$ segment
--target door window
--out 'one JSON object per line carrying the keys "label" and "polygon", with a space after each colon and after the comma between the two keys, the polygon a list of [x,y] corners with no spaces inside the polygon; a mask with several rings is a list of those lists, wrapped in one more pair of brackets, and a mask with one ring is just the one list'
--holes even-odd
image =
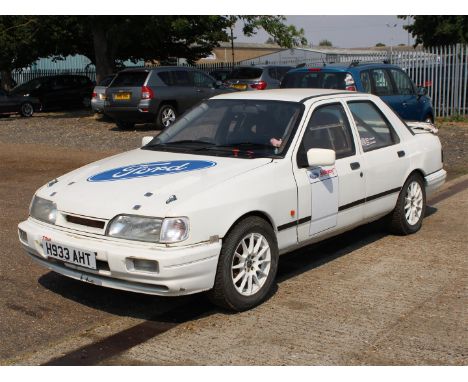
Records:
{"label": "door window", "polygon": [[388,96],[394,93],[392,85],[388,74],[386,70],[380,69],[375,69],[371,71],[372,75],[372,79],[374,87],[374,94],[381,96]]}
{"label": "door window", "polygon": [[396,134],[388,121],[376,106],[375,104],[369,101],[353,101],[347,103],[350,109],[359,133],[362,146],[364,152],[373,150],[389,146],[399,142],[398,136]]}
{"label": "door window", "polygon": [[347,157],[355,154],[355,146],[350,126],[344,110],[341,104],[337,103],[335,104],[330,104],[318,107],[314,112],[308,123],[302,142],[303,153],[307,153],[308,149],[315,148],[333,149],[336,153],[336,159]]}
{"label": "door window", "polygon": [[371,93],[371,81],[370,76],[368,71],[362,71],[360,75],[361,82],[363,87],[363,91],[367,93]]}
{"label": "door window", "polygon": [[395,85],[396,85],[397,94],[402,95],[413,95],[415,94],[414,87],[412,82],[406,74],[406,73],[396,69],[391,69],[390,71],[393,77]]}

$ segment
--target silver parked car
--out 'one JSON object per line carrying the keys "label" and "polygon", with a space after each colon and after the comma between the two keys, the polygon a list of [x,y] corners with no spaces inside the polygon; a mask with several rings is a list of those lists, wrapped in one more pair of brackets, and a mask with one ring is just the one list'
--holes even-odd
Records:
{"label": "silver parked car", "polygon": [[281,80],[287,72],[294,67],[289,66],[267,65],[260,65],[256,66],[239,66],[232,71],[226,81],[227,86],[239,90],[256,90],[275,89],[280,87]]}
{"label": "silver parked car", "polygon": [[110,85],[116,74],[111,75],[107,76],[99,82],[99,84],[94,87],[91,100],[91,107],[94,113],[103,114],[104,110],[104,106],[107,87]]}

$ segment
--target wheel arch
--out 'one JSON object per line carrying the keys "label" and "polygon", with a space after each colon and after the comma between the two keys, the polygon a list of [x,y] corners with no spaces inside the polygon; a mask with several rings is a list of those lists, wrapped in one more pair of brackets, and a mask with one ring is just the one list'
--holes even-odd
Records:
{"label": "wheel arch", "polygon": [[236,219],[230,226],[222,238],[226,237],[236,224],[238,224],[240,221],[252,216],[258,217],[266,221],[271,227],[276,236],[276,234],[277,229],[271,216],[265,212],[259,210],[255,210],[245,213]]}

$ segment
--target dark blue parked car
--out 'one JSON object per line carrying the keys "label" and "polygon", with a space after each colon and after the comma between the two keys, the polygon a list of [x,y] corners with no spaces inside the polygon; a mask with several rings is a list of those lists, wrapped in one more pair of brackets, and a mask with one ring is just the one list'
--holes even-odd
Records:
{"label": "dark blue parked car", "polygon": [[405,72],[399,66],[382,63],[364,63],[354,62],[349,65],[345,64],[331,64],[313,68],[303,67],[290,70],[281,81],[281,88],[322,88],[339,89],[371,93],[381,97],[403,120],[434,122],[434,115],[432,105],[425,88],[417,88]]}

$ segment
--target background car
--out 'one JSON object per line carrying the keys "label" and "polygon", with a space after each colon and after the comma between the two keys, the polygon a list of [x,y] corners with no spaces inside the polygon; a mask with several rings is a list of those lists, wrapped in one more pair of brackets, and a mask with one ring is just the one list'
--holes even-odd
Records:
{"label": "background car", "polygon": [[35,111],[39,111],[41,109],[41,105],[38,99],[30,96],[12,95],[8,93],[2,89],[0,89],[0,117],[5,117],[11,115],[9,114],[18,113],[24,117],[31,117]]}
{"label": "background car", "polygon": [[228,79],[232,72],[232,69],[228,69],[220,68],[221,69],[216,69],[209,72],[209,76],[210,75],[218,81],[224,82]]}
{"label": "background car", "polygon": [[234,68],[226,81],[227,85],[238,90],[255,90],[274,89],[280,87],[281,80],[286,73],[293,67],[289,66],[268,65],[260,65],[256,66],[241,66]]}
{"label": "background car", "polygon": [[91,102],[91,97],[94,84],[87,76],[79,75],[58,75],[54,76],[39,77],[18,86],[13,89],[11,93],[18,96],[28,95],[32,97],[38,98],[44,109],[54,109],[58,108],[65,109],[73,107],[89,107]]}
{"label": "background car", "polygon": [[293,69],[285,75],[281,83],[281,88],[323,88],[365,92],[374,94],[380,97],[404,120],[434,122],[434,113],[430,99],[427,95],[427,88],[417,88],[406,73],[399,66],[382,63],[364,63],[354,62],[349,65],[337,64],[332,64],[320,67],[304,67]]}
{"label": "background car", "polygon": [[115,77],[115,73],[111,75],[107,76],[96,85],[93,90],[91,101],[91,108],[94,113],[103,114],[105,101],[105,94],[107,88]]}
{"label": "background car", "polygon": [[204,72],[196,69],[185,67],[168,66],[149,69],[127,69],[119,72],[106,91],[106,101],[104,109],[104,113],[114,119],[118,127],[124,129],[132,128],[136,123],[155,123],[158,129],[166,128],[173,123],[178,116],[202,100],[226,92],[230,92],[234,90],[225,87],[218,81]]}

